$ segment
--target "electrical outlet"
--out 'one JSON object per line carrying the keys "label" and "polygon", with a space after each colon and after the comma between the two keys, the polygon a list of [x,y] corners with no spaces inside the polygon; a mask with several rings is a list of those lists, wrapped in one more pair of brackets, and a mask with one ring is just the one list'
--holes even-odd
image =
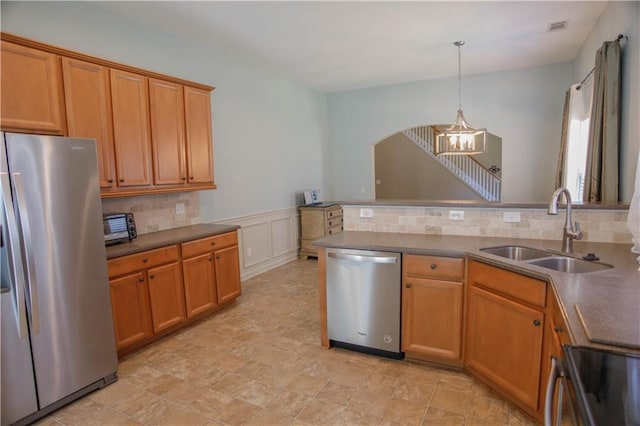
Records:
{"label": "electrical outlet", "polygon": [[372,218],[373,216],[373,209],[367,208],[361,208],[360,211],[360,217],[363,218]]}
{"label": "electrical outlet", "polygon": [[521,219],[521,217],[520,212],[504,212],[503,215],[503,221],[507,223],[519,223]]}
{"label": "electrical outlet", "polygon": [[249,247],[247,249],[247,257],[252,257],[252,249],[253,248]]}
{"label": "electrical outlet", "polygon": [[177,203],[175,207],[176,211],[176,215],[184,215],[185,213],[185,204],[183,203]]}
{"label": "electrical outlet", "polygon": [[464,211],[449,211],[449,220],[454,221],[463,221],[464,219]]}

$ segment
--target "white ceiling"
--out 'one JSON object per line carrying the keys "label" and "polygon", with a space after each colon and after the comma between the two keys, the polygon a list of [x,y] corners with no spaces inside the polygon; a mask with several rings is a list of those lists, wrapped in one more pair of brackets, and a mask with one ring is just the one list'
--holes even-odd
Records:
{"label": "white ceiling", "polygon": [[[492,2],[432,1],[403,2],[399,1],[294,1],[284,2],[214,1],[118,2],[99,3],[106,9],[200,43],[211,44],[233,54],[248,55],[257,65],[286,76],[321,91],[329,92],[446,77],[457,75],[457,49],[452,43],[457,40],[467,41],[462,48],[462,75],[541,66],[573,60],[606,5],[600,1],[496,1]],[[568,20],[567,30],[547,32],[549,23]]]}

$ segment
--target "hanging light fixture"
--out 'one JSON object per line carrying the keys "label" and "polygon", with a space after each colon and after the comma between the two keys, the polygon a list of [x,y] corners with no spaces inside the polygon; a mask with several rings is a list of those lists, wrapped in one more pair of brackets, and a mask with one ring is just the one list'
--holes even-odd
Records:
{"label": "hanging light fixture", "polygon": [[442,133],[438,134],[436,141],[436,147],[435,151],[436,155],[469,155],[478,154],[484,152],[487,135],[486,129],[478,129],[471,127],[465,119],[463,114],[461,96],[461,59],[460,48],[464,45],[465,41],[457,41],[453,43],[458,49],[458,77],[459,99],[459,106],[456,119],[453,124]]}

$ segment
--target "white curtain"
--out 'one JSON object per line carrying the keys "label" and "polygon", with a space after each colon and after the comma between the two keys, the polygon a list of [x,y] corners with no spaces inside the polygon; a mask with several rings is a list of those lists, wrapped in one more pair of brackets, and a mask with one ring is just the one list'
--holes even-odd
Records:
{"label": "white curtain", "polygon": [[564,142],[559,167],[561,178],[561,184],[556,186],[565,186],[570,192],[573,200],[581,200],[583,196],[586,167],[592,93],[593,88],[592,79],[580,86],[576,84],[571,86],[565,102],[565,123],[563,123],[563,132]]}

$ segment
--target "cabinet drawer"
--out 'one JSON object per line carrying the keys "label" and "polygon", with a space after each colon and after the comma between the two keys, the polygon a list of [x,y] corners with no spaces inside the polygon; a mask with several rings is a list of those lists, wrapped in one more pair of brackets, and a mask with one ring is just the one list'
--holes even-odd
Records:
{"label": "cabinet drawer", "polygon": [[107,261],[109,277],[112,277],[166,263],[178,260],[178,249],[176,245],[173,245],[157,249],[111,259]]}
{"label": "cabinet drawer", "polygon": [[342,232],[343,230],[343,226],[340,224],[338,224],[327,230],[327,234],[325,235],[330,235]]}
{"label": "cabinet drawer", "polygon": [[406,275],[411,277],[452,280],[459,280],[463,279],[464,271],[464,259],[458,258],[452,258],[432,256],[412,255],[405,255],[405,263]]}
{"label": "cabinet drawer", "polygon": [[327,210],[325,212],[325,217],[327,221],[334,219],[339,218],[343,216],[343,212],[342,208],[338,207],[333,209]]}
{"label": "cabinet drawer", "polygon": [[181,244],[183,258],[191,257],[200,254],[224,248],[235,245],[237,245],[237,231],[227,233],[210,237],[204,238]]}
{"label": "cabinet drawer", "polygon": [[327,218],[325,222],[326,224],[326,228],[329,229],[342,226],[344,221],[344,217],[340,216],[338,217]]}
{"label": "cabinet drawer", "polygon": [[471,260],[469,263],[468,275],[470,283],[490,289],[519,300],[541,307],[545,307],[547,283],[543,281],[499,268],[475,261]]}

